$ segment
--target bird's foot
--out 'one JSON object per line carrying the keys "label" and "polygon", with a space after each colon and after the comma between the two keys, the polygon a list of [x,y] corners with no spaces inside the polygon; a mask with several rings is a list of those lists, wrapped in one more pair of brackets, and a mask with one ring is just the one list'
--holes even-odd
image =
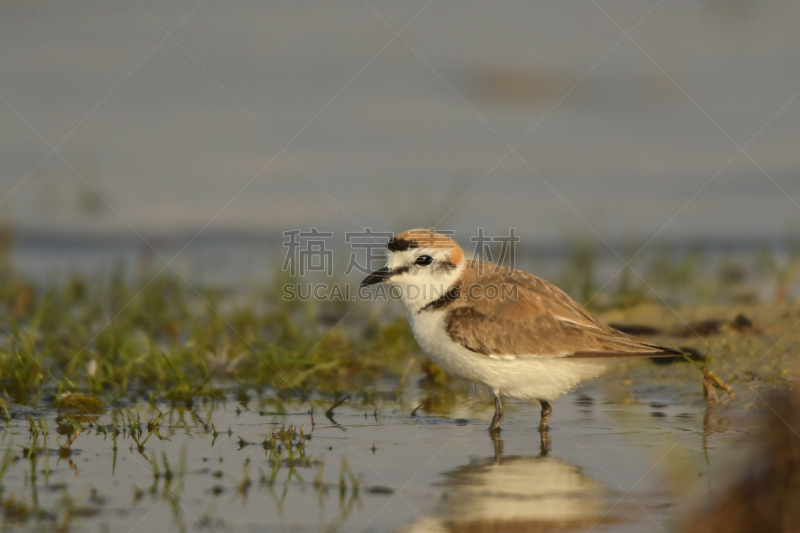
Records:
{"label": "bird's foot", "polygon": [[494,434],[498,434],[501,430],[500,425],[504,417],[503,413],[495,413],[492,419],[492,421],[489,427],[489,432]]}
{"label": "bird's foot", "polygon": [[495,403],[496,409],[489,428],[489,433],[499,433],[500,429],[500,425],[504,418],[504,412],[501,399],[499,393],[496,393],[495,399]]}
{"label": "bird's foot", "polygon": [[550,404],[545,400],[540,400],[541,406],[541,416],[539,425],[539,429],[540,433],[546,432],[548,428],[548,423],[552,414],[552,408]]}

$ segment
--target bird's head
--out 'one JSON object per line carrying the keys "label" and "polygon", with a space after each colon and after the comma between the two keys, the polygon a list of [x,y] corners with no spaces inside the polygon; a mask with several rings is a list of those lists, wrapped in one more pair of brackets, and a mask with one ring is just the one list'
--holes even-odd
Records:
{"label": "bird's head", "polygon": [[380,283],[390,283],[400,287],[404,303],[411,308],[421,307],[430,301],[435,300],[446,293],[458,279],[465,264],[464,252],[454,240],[447,236],[428,229],[413,229],[396,235],[387,245],[388,256],[387,266],[370,274],[361,284],[362,286]]}

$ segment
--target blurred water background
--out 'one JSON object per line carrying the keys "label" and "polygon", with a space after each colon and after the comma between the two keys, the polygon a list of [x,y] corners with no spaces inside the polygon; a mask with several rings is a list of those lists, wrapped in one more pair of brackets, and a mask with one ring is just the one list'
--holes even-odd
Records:
{"label": "blurred water background", "polygon": [[0,1],[0,217],[19,270],[39,280],[70,272],[93,273],[118,267],[149,271],[170,264],[194,283],[231,283],[263,279],[281,262],[283,231],[314,227],[333,232],[339,248],[346,232],[367,228],[397,232],[419,226],[454,229],[460,235],[473,235],[477,226],[504,236],[512,226],[521,237],[521,257],[550,262],[555,273],[578,241],[601,256],[610,277],[633,255],[700,250],[719,258],[769,248],[779,262],[793,253],[800,237],[800,3],[774,0],[489,2],[389,1],[224,3],[218,1],[42,2]]}

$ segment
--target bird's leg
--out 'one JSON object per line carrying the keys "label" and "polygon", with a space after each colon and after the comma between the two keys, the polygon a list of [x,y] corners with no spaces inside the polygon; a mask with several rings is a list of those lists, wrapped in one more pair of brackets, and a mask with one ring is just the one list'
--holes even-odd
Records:
{"label": "bird's leg", "polygon": [[545,400],[539,400],[541,405],[541,416],[539,426],[539,431],[543,432],[547,431],[548,423],[552,413],[552,408],[550,404]]}
{"label": "bird's leg", "polygon": [[493,433],[500,431],[500,425],[504,417],[504,413],[499,391],[495,395],[495,406],[496,410],[489,428],[489,431]]}

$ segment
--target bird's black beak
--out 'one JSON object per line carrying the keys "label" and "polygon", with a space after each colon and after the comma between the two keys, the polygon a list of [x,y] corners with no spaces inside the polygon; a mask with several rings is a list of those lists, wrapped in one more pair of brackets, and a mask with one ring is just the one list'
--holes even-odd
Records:
{"label": "bird's black beak", "polygon": [[394,270],[387,267],[384,267],[372,273],[368,276],[361,282],[360,286],[366,286],[382,282],[394,275]]}

